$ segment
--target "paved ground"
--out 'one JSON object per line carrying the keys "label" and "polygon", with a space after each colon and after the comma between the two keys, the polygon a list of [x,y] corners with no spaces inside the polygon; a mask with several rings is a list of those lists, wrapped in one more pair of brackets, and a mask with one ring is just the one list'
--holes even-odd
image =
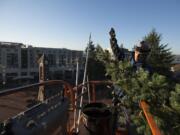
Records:
{"label": "paved ground", "polygon": [[28,91],[24,92],[17,92],[17,93],[6,96],[0,98],[0,122],[1,122],[13,116],[14,116],[19,113],[26,110],[37,96],[37,92],[33,91]]}
{"label": "paved ground", "polygon": [[[17,92],[13,94],[8,95],[3,97],[0,97],[0,122],[1,122],[8,119],[9,118],[14,116],[19,113],[24,111],[28,108],[33,105],[37,102],[38,88],[37,86],[36,88],[32,89],[25,89],[25,90],[21,92]],[[47,88],[46,86],[46,91],[49,96],[52,95],[53,95],[62,88],[59,86],[48,86]]]}

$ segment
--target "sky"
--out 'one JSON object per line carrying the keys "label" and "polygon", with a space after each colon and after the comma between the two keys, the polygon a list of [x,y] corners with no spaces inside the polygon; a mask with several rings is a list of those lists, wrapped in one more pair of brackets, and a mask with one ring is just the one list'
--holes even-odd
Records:
{"label": "sky", "polygon": [[84,50],[87,45],[89,36],[91,32],[93,44],[99,44],[104,48],[110,48],[109,39],[109,32],[111,27],[115,28],[119,46],[123,42],[124,47],[131,50],[133,46],[142,40],[144,36],[148,34],[154,27],[158,33],[162,34],[162,44],[169,44],[169,46],[172,50],[174,54],[180,54],[180,0],[0,0],[0,41],[17,42],[35,46],[59,48],[64,48],[80,50]]}

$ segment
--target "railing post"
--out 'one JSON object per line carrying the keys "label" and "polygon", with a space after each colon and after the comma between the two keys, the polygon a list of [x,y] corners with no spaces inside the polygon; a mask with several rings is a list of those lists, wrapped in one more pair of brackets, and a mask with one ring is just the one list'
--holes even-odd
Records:
{"label": "railing post", "polygon": [[149,105],[144,101],[140,101],[140,105],[142,109],[147,120],[148,124],[149,125],[153,135],[161,135],[161,133],[158,127],[153,118],[153,117],[149,111]]}
{"label": "railing post", "polygon": [[93,100],[92,98],[93,102],[96,102],[96,97],[95,84],[93,82],[92,87],[92,96]]}

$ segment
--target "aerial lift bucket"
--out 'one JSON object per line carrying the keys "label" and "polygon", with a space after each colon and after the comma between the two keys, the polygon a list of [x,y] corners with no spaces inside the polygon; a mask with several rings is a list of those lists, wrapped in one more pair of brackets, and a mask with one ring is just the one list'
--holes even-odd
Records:
{"label": "aerial lift bucket", "polygon": [[112,135],[113,131],[112,130],[112,114],[110,110],[108,109],[107,105],[106,105],[102,103],[91,103],[84,106],[82,111],[83,113],[83,124],[85,129],[86,135]]}

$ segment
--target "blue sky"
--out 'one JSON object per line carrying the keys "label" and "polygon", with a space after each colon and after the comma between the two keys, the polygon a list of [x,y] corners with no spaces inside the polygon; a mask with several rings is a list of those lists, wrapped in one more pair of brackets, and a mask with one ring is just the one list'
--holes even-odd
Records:
{"label": "blue sky", "polygon": [[79,49],[84,50],[87,44],[90,31],[92,34],[92,39],[96,45],[98,43],[104,48],[109,48],[109,35],[108,33],[111,27],[114,27],[116,31],[119,44],[123,43],[125,48],[131,49],[136,44],[148,33],[154,28],[160,33],[162,34],[162,43],[168,43],[172,50],[176,54],[180,54],[180,0],[0,0],[0,41],[5,41],[20,42],[37,46],[54,47],[59,48],[63,47],[71,49]]}

